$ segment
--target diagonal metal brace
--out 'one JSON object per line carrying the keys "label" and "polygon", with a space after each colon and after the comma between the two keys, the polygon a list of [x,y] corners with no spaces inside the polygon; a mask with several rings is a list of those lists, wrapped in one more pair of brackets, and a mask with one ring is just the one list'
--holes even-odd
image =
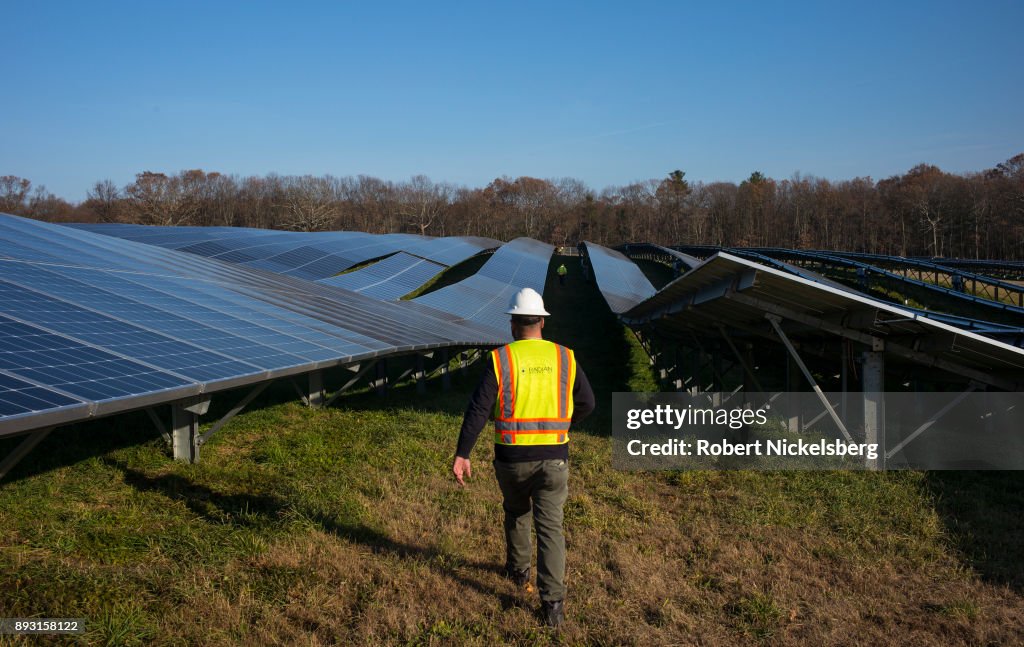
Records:
{"label": "diagonal metal brace", "polygon": [[196,439],[196,443],[201,446],[207,442],[209,438],[221,428],[232,418],[236,415],[250,403],[269,386],[273,382],[270,380],[259,384],[205,433]]}
{"label": "diagonal metal brace", "polygon": [[892,449],[885,454],[886,460],[890,459],[920,435],[930,428],[947,413],[965,399],[969,394],[978,389],[980,385],[972,381],[968,388],[951,401],[920,426]]}
{"label": "diagonal metal brace", "polygon": [[770,323],[779,337],[813,389],[819,399],[825,407],[847,441],[851,443],[854,442],[852,437],[815,380],[813,376],[782,329],[780,324],[781,318],[776,315],[766,314],[765,317]]}
{"label": "diagonal metal brace", "polygon": [[323,406],[325,408],[329,406],[334,402],[346,391],[365,375],[369,370],[375,366],[377,362],[373,361],[374,362],[367,362],[361,367],[359,369],[355,376],[353,377],[326,401]]}
{"label": "diagonal metal brace", "polygon": [[171,437],[163,423],[152,407],[150,407],[145,409],[146,412],[157,430],[162,436],[168,445],[171,445],[173,441]]}

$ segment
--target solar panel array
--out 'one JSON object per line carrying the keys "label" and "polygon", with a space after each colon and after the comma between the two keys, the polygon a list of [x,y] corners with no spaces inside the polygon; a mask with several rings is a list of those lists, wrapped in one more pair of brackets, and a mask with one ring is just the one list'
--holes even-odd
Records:
{"label": "solar panel array", "polygon": [[[885,341],[885,353],[901,360],[921,364],[931,369],[937,367],[1007,390],[1024,389],[1024,349],[961,328],[958,318],[933,317],[931,313],[917,312],[869,297],[844,287],[836,287],[803,272],[798,275],[783,267],[777,268],[721,251],[651,296],[636,301],[632,307],[617,311],[624,323],[663,338],[689,340],[695,335],[709,335],[718,339],[720,329],[727,328],[744,335],[754,334],[775,340],[764,316],[781,312],[806,325],[791,334],[835,342],[842,334],[868,336]],[[606,253],[598,246],[587,243],[587,254],[591,258],[599,288],[614,311],[642,294],[627,277],[635,277],[639,269],[627,258]],[[1013,336],[1016,329],[996,324],[979,329],[996,336]],[[820,327],[809,322],[818,319],[828,322]]]}
{"label": "solar panel array", "polygon": [[[448,346],[488,346],[504,343],[506,334],[420,304],[383,301],[343,289],[203,257],[74,228],[0,215],[0,435],[171,401],[180,398],[383,355]],[[253,241],[257,237],[243,231],[239,234]]]}
{"label": "solar panel array", "polygon": [[508,308],[514,294],[521,288],[530,287],[543,295],[549,262],[555,247],[529,238],[518,238],[502,246],[477,273],[455,284],[416,298],[413,302],[455,314],[459,317],[501,331],[508,335],[508,315],[504,314]]}
{"label": "solar panel array", "polygon": [[400,252],[358,270],[318,281],[321,283],[343,288],[385,300],[396,300],[412,292],[446,269],[444,265],[403,252]]}
{"label": "solar panel array", "polygon": [[644,300],[654,295],[657,291],[636,264],[621,253],[590,242],[585,242],[586,252],[600,290],[611,310],[617,314],[624,312]]}
{"label": "solar panel array", "polygon": [[190,253],[195,255],[310,280],[327,279],[354,266],[401,251],[447,266],[456,264],[480,252],[499,247],[501,242],[493,239],[474,237],[455,237],[433,238],[409,234],[371,234],[360,232],[297,232],[226,227],[162,227],[122,224],[78,224],[70,226],[92,232]]}
{"label": "solar panel array", "polygon": [[[987,319],[1018,326],[1024,324],[1024,307],[925,281],[885,269],[880,266],[927,269],[928,271],[953,272],[951,269],[929,263],[895,257],[780,248],[726,248],[690,245],[676,248],[705,258],[721,251],[741,256],[755,254],[814,267],[820,271],[829,270],[850,275],[856,273],[863,281],[862,290],[875,285],[901,293],[909,288],[916,290],[915,298],[926,300],[927,305],[933,309],[958,311],[962,313],[978,313]],[[1024,303],[1024,295],[1019,287],[993,279],[985,280],[984,276],[960,272],[963,280],[977,281],[979,285],[1002,292],[1004,297],[1010,294],[1015,302]],[[872,259],[876,262],[885,258],[885,263],[873,264],[861,259]]]}

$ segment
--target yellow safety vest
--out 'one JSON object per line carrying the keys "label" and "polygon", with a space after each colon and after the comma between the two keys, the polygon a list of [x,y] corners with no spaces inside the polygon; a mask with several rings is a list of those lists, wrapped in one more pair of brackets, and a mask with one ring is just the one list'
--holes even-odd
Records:
{"label": "yellow safety vest", "polygon": [[573,350],[542,339],[523,339],[492,351],[493,365],[498,384],[498,393],[494,411],[495,429],[495,443],[505,445],[553,445],[567,443],[569,426],[573,411],[572,391],[575,378],[576,366]]}

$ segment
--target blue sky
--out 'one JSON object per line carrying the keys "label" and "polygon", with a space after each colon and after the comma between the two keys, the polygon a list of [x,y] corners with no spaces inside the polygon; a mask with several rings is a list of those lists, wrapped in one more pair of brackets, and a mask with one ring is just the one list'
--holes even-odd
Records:
{"label": "blue sky", "polygon": [[664,175],[677,167],[696,180],[742,180],[755,169],[780,179],[797,172],[835,179],[890,176],[925,161],[954,172],[983,170],[1024,150],[1024,67],[1019,48],[1024,2],[963,2],[841,3],[821,1],[773,3],[569,3],[384,3],[11,3],[4,9],[5,35],[1,43],[7,91],[0,103],[0,173],[25,177],[72,201],[81,200],[95,181],[107,178],[122,186],[143,170],[170,172],[192,168],[236,174],[372,175],[398,181],[422,172],[434,179],[481,187],[498,176],[577,177],[596,189]]}

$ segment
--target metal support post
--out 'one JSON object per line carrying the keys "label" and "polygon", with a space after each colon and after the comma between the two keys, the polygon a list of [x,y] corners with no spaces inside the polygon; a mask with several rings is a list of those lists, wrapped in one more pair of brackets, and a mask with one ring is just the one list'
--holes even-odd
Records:
{"label": "metal support post", "polygon": [[172,451],[174,459],[194,463],[199,460],[198,423],[199,416],[206,413],[210,402],[209,398],[192,398],[171,404],[172,422]]}
{"label": "metal support post", "polygon": [[424,359],[423,355],[417,354],[415,358],[415,366],[414,377],[416,384],[417,393],[422,394],[426,393],[425,369],[424,364]]}
{"label": "metal support post", "polygon": [[862,372],[865,443],[870,444],[876,444],[879,450],[877,459],[873,461],[868,459],[865,466],[869,469],[884,469],[885,464],[884,403],[884,354],[879,349],[863,353]]}
{"label": "metal support post", "polygon": [[681,367],[684,356],[680,351],[678,345],[674,345],[672,353],[674,366],[674,378],[672,381],[673,391],[682,391],[683,387],[683,380]]}
{"label": "metal support post", "polygon": [[377,377],[374,383],[378,397],[383,397],[387,394],[388,386],[388,381],[387,358],[381,358],[376,364],[377,372]]}
{"label": "metal support post", "polygon": [[695,348],[691,352],[690,356],[691,386],[689,390],[691,395],[696,395],[702,392],[700,357],[700,350]]}
{"label": "metal support post", "polygon": [[848,394],[848,367],[851,360],[851,355],[848,340],[840,340],[841,350],[841,390],[839,408],[840,418],[847,419],[848,410],[847,406]]}
{"label": "metal support post", "polygon": [[442,389],[446,391],[451,389],[451,379],[449,367],[449,352],[447,348],[445,348],[440,351],[442,365],[441,369],[442,383]]}
{"label": "metal support post", "polygon": [[798,390],[800,386],[800,378],[798,368],[791,355],[787,353],[785,358],[786,362],[785,381],[785,417],[787,424],[787,430],[792,433],[798,433],[801,431],[800,426],[800,417],[801,401],[800,394]]}
{"label": "metal support post", "polygon": [[323,382],[323,371],[313,371],[308,374],[308,392],[307,405],[311,408],[322,408],[326,397]]}
{"label": "metal support post", "polygon": [[723,392],[725,388],[725,382],[723,374],[722,355],[719,345],[715,345],[712,349],[711,359],[712,373],[712,402],[713,406],[721,406],[723,403]]}

